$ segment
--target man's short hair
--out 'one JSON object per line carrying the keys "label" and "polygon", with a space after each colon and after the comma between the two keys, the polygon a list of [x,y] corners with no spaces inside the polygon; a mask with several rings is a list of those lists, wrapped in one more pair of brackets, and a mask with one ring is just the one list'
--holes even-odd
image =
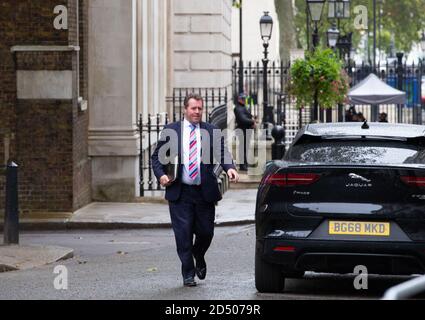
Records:
{"label": "man's short hair", "polygon": [[196,100],[197,101],[201,101],[202,103],[204,102],[203,98],[200,94],[190,93],[188,93],[184,101],[184,106],[186,109],[189,105],[189,101],[192,99]]}

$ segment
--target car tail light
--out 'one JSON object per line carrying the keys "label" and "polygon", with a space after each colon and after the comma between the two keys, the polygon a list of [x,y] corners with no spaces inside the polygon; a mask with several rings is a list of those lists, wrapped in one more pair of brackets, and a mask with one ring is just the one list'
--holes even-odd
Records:
{"label": "car tail light", "polygon": [[284,246],[280,247],[278,247],[274,248],[274,251],[277,252],[295,252],[296,250],[296,248],[291,246],[282,247]]}
{"label": "car tail light", "polygon": [[312,184],[316,182],[320,179],[320,175],[316,174],[302,173],[292,173],[288,174],[274,174],[267,177],[265,181],[265,184],[276,186],[285,187],[308,185]]}
{"label": "car tail light", "polygon": [[403,182],[410,186],[423,187],[425,187],[425,177],[404,176],[403,176],[400,177]]}

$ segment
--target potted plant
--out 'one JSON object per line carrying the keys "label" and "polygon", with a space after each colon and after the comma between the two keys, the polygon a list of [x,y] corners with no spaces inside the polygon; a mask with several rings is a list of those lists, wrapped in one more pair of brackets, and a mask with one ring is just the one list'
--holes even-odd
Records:
{"label": "potted plant", "polygon": [[333,51],[329,49],[318,49],[313,52],[308,52],[305,59],[299,59],[295,61],[291,69],[291,78],[289,91],[296,99],[296,104],[298,108],[303,108],[308,105],[312,105],[315,101],[323,109],[331,108],[346,101],[349,88],[349,78],[345,71],[341,62]]}

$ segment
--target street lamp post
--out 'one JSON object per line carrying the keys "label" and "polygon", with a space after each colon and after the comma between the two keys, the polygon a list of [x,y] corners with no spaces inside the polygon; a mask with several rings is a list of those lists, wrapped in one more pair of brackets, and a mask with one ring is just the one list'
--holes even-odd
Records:
{"label": "street lamp post", "polygon": [[[348,57],[348,64],[346,61],[346,67],[348,68],[348,72],[350,72],[351,64],[349,55],[351,47],[351,38],[352,34],[344,35],[346,36],[340,34],[336,35],[336,27],[334,22],[334,27],[328,31],[328,43],[329,47],[334,48],[334,38],[332,37],[337,37],[336,46],[339,50],[339,57],[345,61],[346,54]],[[337,20],[338,24],[338,31],[341,29],[340,22],[343,19],[349,19],[351,15],[350,8],[351,10],[351,4],[350,0],[328,0],[329,5],[328,18],[331,19]],[[344,122],[344,104],[338,104],[338,122]]]}
{"label": "street lamp post", "polygon": [[336,48],[338,41],[340,33],[340,32],[337,28],[335,23],[333,23],[332,27],[327,31],[328,41],[328,46],[332,49],[334,50]]}
{"label": "street lamp post", "polygon": [[342,36],[339,36],[337,44],[337,47],[340,49],[341,53],[341,57],[348,65],[348,63],[350,56],[352,45],[352,37],[353,33],[351,32],[346,35]]}
{"label": "street lamp post", "polygon": [[273,27],[273,21],[272,17],[267,12],[264,13],[260,20],[260,25],[261,37],[263,41],[264,52],[263,67],[263,125],[264,129],[267,129],[267,140],[271,139],[270,136],[269,124],[273,122],[273,111],[269,109],[268,94],[268,85],[267,81],[268,71],[268,62],[269,64],[268,53],[269,43],[271,39],[272,35]]}
{"label": "street lamp post", "polygon": [[306,12],[306,28],[307,46],[307,50],[310,51],[311,49],[311,43],[310,32],[311,28],[310,21],[310,12],[308,7],[307,5],[305,10]]}
{"label": "street lamp post", "polygon": [[425,100],[423,97],[425,96],[425,92],[422,91],[422,80],[425,75],[425,52],[425,31],[423,31],[422,34],[421,40],[421,44],[422,54],[423,54],[420,66],[420,72],[421,78],[420,82],[422,107],[425,107]]}
{"label": "street lamp post", "polygon": [[329,4],[328,18],[333,19],[346,19],[350,18],[350,0],[328,0]]}
{"label": "street lamp post", "polygon": [[373,73],[377,74],[376,65],[376,59],[377,41],[377,19],[376,15],[377,11],[377,5],[376,0],[373,0]]}
{"label": "street lamp post", "polygon": [[[341,58],[343,58],[345,62],[345,67],[350,78],[352,77],[352,60],[354,60],[355,52],[352,51],[352,37],[353,33],[351,32],[344,36],[340,36],[338,40],[337,46],[340,50]],[[339,103],[338,108],[338,121],[342,123],[344,115],[344,105]]]}
{"label": "street lamp post", "polygon": [[[319,37],[318,24],[321,20],[323,10],[325,2],[325,0],[306,0],[309,11],[309,15],[314,24],[313,39],[313,51],[315,51],[319,44]],[[311,114],[311,118],[312,122],[319,120],[319,115],[320,113],[318,99],[318,94],[317,89],[314,94],[314,102],[313,109]]]}
{"label": "street lamp post", "polygon": [[[327,32],[328,47],[332,49],[335,53],[336,55],[336,47],[338,42],[340,31],[337,29],[335,21],[332,25],[332,26]],[[326,118],[326,122],[332,122],[332,111],[331,109],[327,109],[326,112],[327,116]]]}
{"label": "street lamp post", "polygon": [[381,62],[382,54],[381,55],[382,41],[382,17],[384,12],[383,7],[383,0],[378,0],[379,7],[378,22],[378,46],[379,58],[379,62]]}
{"label": "street lamp post", "polygon": [[244,90],[244,78],[243,80],[244,75],[243,50],[243,17],[242,4],[242,0],[240,0],[239,5],[239,12],[240,18],[239,16],[240,32],[240,37],[239,41],[240,49],[240,54],[239,73],[239,85],[238,83],[239,89],[239,94],[243,92]]}
{"label": "street lamp post", "polygon": [[314,24],[313,39],[313,51],[316,49],[319,44],[319,37],[318,24],[321,20],[323,9],[325,2],[325,0],[307,0],[307,4],[309,9],[311,20],[312,20]]}
{"label": "street lamp post", "polygon": [[[337,20],[338,24],[337,26],[338,30],[341,30],[340,21],[340,20],[345,19],[349,19],[351,15],[350,8],[351,8],[351,4],[350,0],[328,0],[329,4],[328,18],[331,19]],[[339,49],[340,53],[340,57],[343,58],[343,51],[339,45],[339,40],[338,38],[337,46]]]}

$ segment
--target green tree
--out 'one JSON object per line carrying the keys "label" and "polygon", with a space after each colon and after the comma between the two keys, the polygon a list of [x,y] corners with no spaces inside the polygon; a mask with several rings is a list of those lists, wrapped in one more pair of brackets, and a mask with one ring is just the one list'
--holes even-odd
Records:
{"label": "green tree", "polygon": [[297,105],[300,108],[312,104],[316,98],[321,108],[331,108],[340,103],[345,101],[349,86],[348,77],[343,69],[342,62],[336,56],[332,50],[328,49],[318,49],[314,52],[308,52],[305,59],[299,59],[294,62],[291,68],[291,82],[289,88],[292,96],[296,97]]}
{"label": "green tree", "polygon": [[296,48],[297,43],[296,40],[296,33],[295,26],[293,2],[289,1],[275,0],[275,6],[279,21],[280,40],[280,54],[282,61],[289,61],[290,57],[290,53],[291,49]]}
{"label": "green tree", "polygon": [[[383,13],[380,20],[382,25],[380,41],[381,49],[389,53],[391,38],[393,34],[395,41],[396,49],[406,52],[410,51],[415,43],[419,43],[421,31],[425,29],[425,0],[410,0],[406,1],[394,0],[377,0],[377,21],[382,7]],[[295,0],[295,8],[292,8],[292,0],[275,0],[282,37],[281,47],[281,55],[285,58],[289,56],[289,50],[296,47],[307,49],[306,0]],[[373,32],[373,0],[351,0],[351,13],[352,17],[348,20],[341,20],[340,30],[342,34],[353,32],[353,40],[354,46],[358,45],[364,32]],[[357,6],[367,6],[369,30],[359,30],[355,28],[354,23],[355,16],[354,9]],[[328,5],[325,5],[323,16],[320,27],[322,46],[325,46],[326,32],[331,26],[332,21],[327,20]],[[296,41],[287,40],[293,38],[286,33],[291,33],[296,34]],[[371,47],[373,43],[369,40],[369,46]],[[377,28],[379,28],[378,21]]]}

